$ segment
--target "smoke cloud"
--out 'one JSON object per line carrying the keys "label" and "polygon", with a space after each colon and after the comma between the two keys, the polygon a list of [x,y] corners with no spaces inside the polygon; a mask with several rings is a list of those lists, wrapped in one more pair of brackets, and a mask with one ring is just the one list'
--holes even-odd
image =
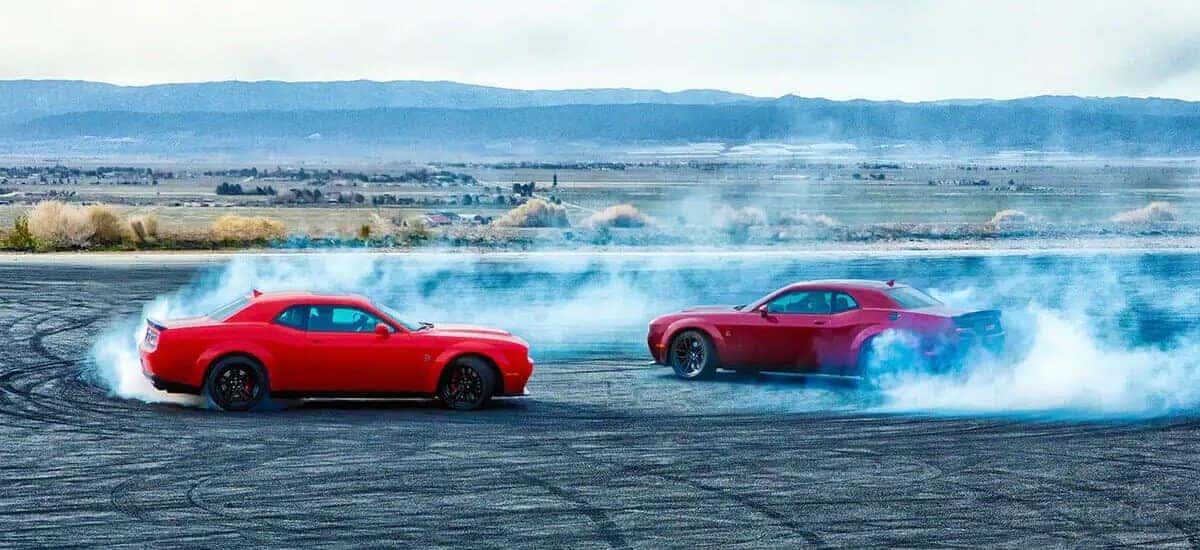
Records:
{"label": "smoke cloud", "polygon": [[[1200,257],[1129,254],[1125,256],[983,254],[780,254],[719,251],[711,253],[642,252],[613,254],[530,253],[526,254],[384,254],[338,253],[240,257],[200,274],[192,284],[145,304],[141,317],[116,321],[93,345],[91,376],[115,395],[149,401],[189,402],[155,391],[141,375],[136,348],[145,316],[165,319],[202,314],[251,291],[303,290],[360,293],[392,306],[418,321],[479,323],[507,329],[530,342],[535,360],[572,361],[605,358],[639,363],[648,360],[644,339],[646,323],[654,317],[686,306],[710,303],[744,304],[789,281],[822,278],[894,278],[928,288],[943,301],[958,307],[1003,309],[1009,351],[998,357],[973,357],[953,372],[932,373],[905,359],[885,358],[886,368],[872,372],[872,389],[846,389],[860,409],[945,414],[1041,413],[1062,416],[1148,416],[1186,413],[1200,405],[1200,335],[1191,326],[1200,298],[1179,292],[1174,272],[1200,273]],[[768,382],[724,391],[720,382],[702,386],[716,400],[736,394],[740,406],[776,411],[812,410],[813,390],[802,385],[775,386]]]}

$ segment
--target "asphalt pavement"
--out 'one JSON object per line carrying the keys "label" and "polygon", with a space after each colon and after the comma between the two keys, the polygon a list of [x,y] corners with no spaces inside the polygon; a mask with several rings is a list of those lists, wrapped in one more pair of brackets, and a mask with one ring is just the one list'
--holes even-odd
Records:
{"label": "asphalt pavement", "polygon": [[84,377],[90,345],[113,317],[138,313],[145,301],[191,281],[195,266],[106,263],[47,264],[17,261],[0,265],[0,545],[7,547],[120,546],[138,547],[379,546],[458,547],[689,547],[904,546],[908,547],[1199,546],[1200,535],[1200,420],[1184,417],[1157,420],[1069,422],[1005,416],[951,417],[875,413],[869,393],[853,384],[778,375],[751,377],[726,374],[707,382],[680,382],[642,356],[568,358],[538,365],[527,399],[504,401],[477,412],[450,412],[429,401],[292,403],[289,407],[244,415],[116,398]]}

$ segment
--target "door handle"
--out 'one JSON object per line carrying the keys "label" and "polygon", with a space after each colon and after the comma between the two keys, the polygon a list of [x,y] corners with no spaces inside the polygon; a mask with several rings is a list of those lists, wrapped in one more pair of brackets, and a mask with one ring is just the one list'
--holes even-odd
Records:
{"label": "door handle", "polygon": [[814,325],[825,325],[826,323],[826,321],[822,320],[816,320],[815,322],[814,320]]}

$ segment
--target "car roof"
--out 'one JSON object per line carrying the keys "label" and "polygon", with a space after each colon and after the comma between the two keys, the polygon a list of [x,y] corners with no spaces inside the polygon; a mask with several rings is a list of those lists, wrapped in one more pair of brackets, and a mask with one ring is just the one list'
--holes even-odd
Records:
{"label": "car roof", "polygon": [[794,283],[787,288],[792,289],[798,289],[818,287],[841,289],[886,290],[893,288],[904,287],[908,285],[892,281],[890,285],[888,281],[883,281],[859,279],[829,279],[825,280],[806,281]]}
{"label": "car roof", "polygon": [[351,303],[362,304],[370,301],[360,295],[347,293],[341,294],[332,293],[323,294],[306,291],[282,291],[261,293],[251,298],[252,303],[260,304],[267,303],[279,304],[283,303],[290,304],[296,303],[313,304],[342,304]]}

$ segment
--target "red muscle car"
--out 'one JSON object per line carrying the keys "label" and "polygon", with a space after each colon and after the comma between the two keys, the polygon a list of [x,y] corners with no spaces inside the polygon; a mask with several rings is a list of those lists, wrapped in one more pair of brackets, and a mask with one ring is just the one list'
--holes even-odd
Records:
{"label": "red muscle car", "polygon": [[255,294],[240,299],[206,316],[162,322],[148,319],[140,350],[143,373],[161,390],[202,395],[221,410],[250,410],[268,395],[278,397],[378,397],[435,396],[453,409],[479,408],[493,396],[522,396],[533,369],[526,342],[502,330],[464,325],[438,325],[409,322],[392,309],[355,295],[322,295],[300,292]]}
{"label": "red muscle car", "polygon": [[777,290],[748,305],[699,307],[659,317],[650,323],[648,335],[649,350],[657,363],[671,366],[679,377],[690,379],[703,378],[719,368],[752,371],[763,370],[813,372],[849,375],[863,374],[873,351],[872,341],[889,330],[904,336],[918,358],[942,365],[979,346],[995,351],[1002,346],[1004,335],[998,310],[967,311],[951,308],[918,289],[892,281],[828,280],[793,284]]}

